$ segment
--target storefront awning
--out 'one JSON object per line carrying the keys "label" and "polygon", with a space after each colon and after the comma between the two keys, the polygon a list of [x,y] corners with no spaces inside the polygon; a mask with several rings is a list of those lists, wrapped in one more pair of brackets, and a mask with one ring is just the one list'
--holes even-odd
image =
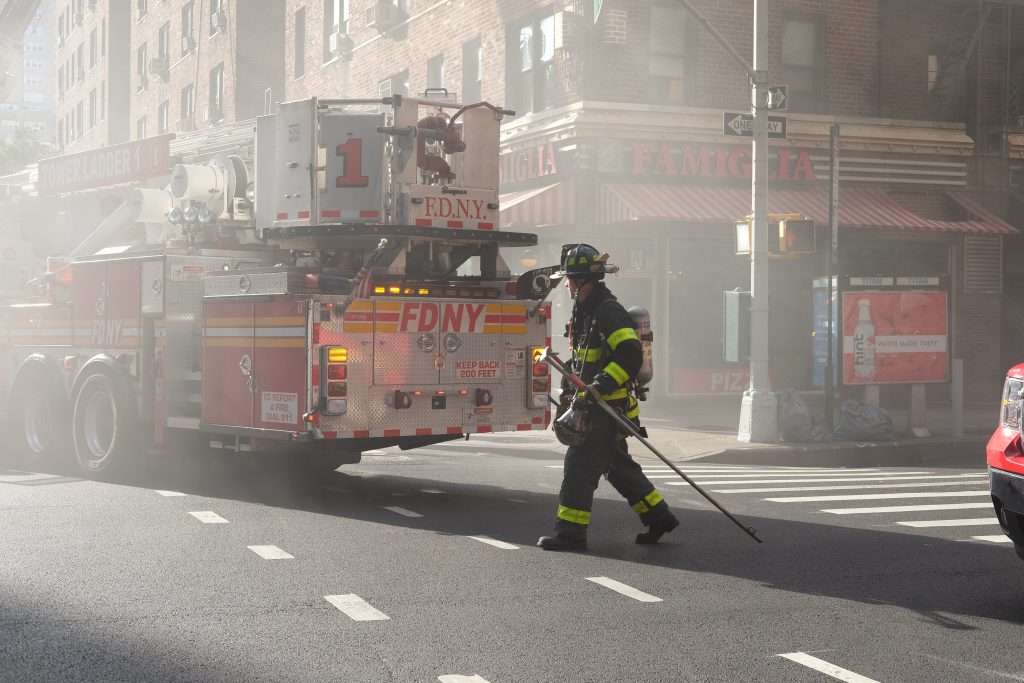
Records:
{"label": "storefront awning", "polygon": [[[646,222],[670,221],[703,224],[733,223],[751,214],[751,191],[745,188],[650,184],[608,184],[599,195],[599,215],[601,223]],[[1016,229],[979,205],[972,210],[963,204],[964,200],[974,205],[969,195],[958,193],[954,198],[969,214],[968,220],[935,220],[921,216],[905,207],[883,190],[843,189],[840,198],[840,226],[850,229],[871,229],[1004,235],[1017,233]],[[828,193],[826,189],[804,190],[771,189],[768,193],[769,213],[801,213],[823,224],[828,222]]]}
{"label": "storefront awning", "polygon": [[571,206],[568,202],[568,191],[562,183],[555,183],[541,187],[503,194],[499,196],[501,224],[502,229],[523,229],[562,224],[571,222]]}

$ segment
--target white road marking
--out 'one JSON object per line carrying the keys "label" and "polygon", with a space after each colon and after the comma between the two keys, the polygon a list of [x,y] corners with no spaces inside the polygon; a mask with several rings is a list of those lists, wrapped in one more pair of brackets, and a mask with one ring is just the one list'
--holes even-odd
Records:
{"label": "white road marking", "polygon": [[226,524],[230,522],[216,513],[212,511],[190,511],[188,514],[205,524]]}
{"label": "white road marking", "polygon": [[890,513],[899,512],[936,511],[950,510],[979,509],[992,508],[991,502],[982,503],[961,503],[895,506],[856,508],[823,509],[822,512],[839,515],[854,514]]}
{"label": "white road marking", "polygon": [[628,585],[607,577],[587,577],[587,580],[610,589],[638,601],[651,603],[656,602],[662,602],[662,599],[639,590]]}
{"label": "white road marking", "polygon": [[371,621],[390,620],[387,615],[373,607],[359,596],[354,594],[345,594],[343,595],[332,595],[324,596],[327,601],[355,621]]}
{"label": "white road marking", "polygon": [[384,509],[400,515],[411,518],[421,518],[424,516],[421,514],[401,507],[395,506],[384,506]]}
{"label": "white road marking", "polygon": [[[744,480],[731,480],[715,477],[711,480],[706,480],[701,477],[691,477],[703,485],[732,485],[773,484],[804,483],[834,483],[893,481],[928,480],[948,478],[959,478],[964,475],[946,475],[934,476],[925,474],[918,476],[878,476],[858,478],[849,477],[839,478],[776,479]],[[666,482],[670,485],[685,485],[685,481],[674,484]],[[974,476],[988,476],[979,474]]]}
{"label": "white road marking", "polygon": [[982,535],[970,537],[974,540],[1002,544],[1011,544],[1013,540],[1004,535]]}
{"label": "white road marking", "polygon": [[819,672],[838,680],[850,683],[880,683],[875,680],[845,669],[803,652],[794,652],[777,655],[781,657]]}
{"label": "white road marking", "polygon": [[249,545],[248,548],[262,558],[268,560],[295,559],[292,555],[278,547],[273,545]]}
{"label": "white road marking", "polygon": [[503,550],[519,550],[518,546],[498,540],[485,536],[468,536],[472,539]]}
{"label": "white road marking", "polygon": [[[834,477],[837,482],[849,479],[855,480],[866,475],[860,472],[837,472],[803,473],[753,474],[702,474],[698,472],[694,474],[693,479],[720,479],[737,480],[736,483],[743,483],[743,479],[762,479],[766,477],[791,477],[798,481],[823,476]],[[911,472],[895,472],[888,474],[877,472],[867,474],[885,479],[906,475],[928,475],[932,473],[925,471],[913,471]]]}
{"label": "white road marking", "polygon": [[441,490],[437,489],[433,489],[427,488],[429,489],[420,489],[420,492],[430,494],[445,494],[448,492]]}
{"label": "white road marking", "polygon": [[186,495],[185,493],[177,491],[163,490],[154,490],[159,495],[165,497],[182,497]]}
{"label": "white road marking", "polygon": [[508,498],[507,501],[510,502],[520,504],[524,504],[528,502],[527,500],[519,498]]}
{"label": "white road marking", "polygon": [[442,683],[488,683],[490,682],[478,675],[467,676],[463,675],[442,675],[437,678]]}
{"label": "white road marking", "polygon": [[851,490],[903,489],[937,487],[970,486],[975,486],[979,484],[978,480],[965,478],[959,481],[949,481],[925,483],[880,484],[846,485],[820,486],[796,487],[767,487],[732,489],[714,489],[715,493],[765,493],[788,492],[828,491]]}
{"label": "white road marking", "polygon": [[21,474],[0,475],[0,483],[18,483],[32,481],[36,481],[59,478],[55,475],[52,475],[40,473],[25,473]]}
{"label": "white road marking", "polygon": [[931,528],[948,527],[975,526],[998,525],[998,520],[994,517],[987,517],[985,518],[949,519],[941,520],[909,521],[897,522],[899,525],[916,528]]}
{"label": "white road marking", "polygon": [[990,490],[977,491],[909,492],[878,494],[855,494],[824,496],[807,496],[766,498],[765,501],[784,503],[817,502],[850,501],[859,500],[882,500],[905,499],[962,497],[991,496]]}

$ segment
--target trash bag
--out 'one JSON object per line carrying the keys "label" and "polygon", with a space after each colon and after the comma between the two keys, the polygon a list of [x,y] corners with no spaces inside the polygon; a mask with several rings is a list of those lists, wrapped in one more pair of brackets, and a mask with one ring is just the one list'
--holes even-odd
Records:
{"label": "trash bag", "polygon": [[814,434],[814,419],[807,405],[797,391],[790,389],[780,391],[778,395],[779,427],[783,441],[791,442],[803,442],[816,440]]}
{"label": "trash bag", "polygon": [[835,434],[836,438],[846,440],[888,440],[894,437],[892,420],[886,411],[880,408],[854,400],[846,400],[841,405]]}

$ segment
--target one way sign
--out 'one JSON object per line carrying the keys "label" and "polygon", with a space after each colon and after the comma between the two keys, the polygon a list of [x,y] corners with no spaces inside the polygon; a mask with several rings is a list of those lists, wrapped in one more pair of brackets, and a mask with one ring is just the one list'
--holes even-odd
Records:
{"label": "one way sign", "polygon": [[[753,137],[753,114],[746,113],[724,112],[723,119],[723,133],[728,136],[736,136]],[[787,118],[779,116],[769,116],[767,122],[768,138],[785,139],[787,132]]]}

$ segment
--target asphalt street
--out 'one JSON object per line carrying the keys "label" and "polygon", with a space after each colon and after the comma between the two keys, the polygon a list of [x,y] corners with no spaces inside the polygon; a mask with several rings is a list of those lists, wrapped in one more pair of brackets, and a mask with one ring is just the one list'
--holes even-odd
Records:
{"label": "asphalt street", "polygon": [[561,474],[561,451],[549,432],[481,437],[408,452],[391,450],[365,455],[363,462],[317,478],[219,461],[206,466],[169,461],[152,473],[114,482],[87,481],[62,472],[0,471],[0,681],[431,681],[456,682],[687,681],[1024,681],[1019,645],[1024,612],[1024,564],[1002,537],[989,504],[983,454],[974,469],[782,467],[685,462],[682,467],[765,539],[757,545],[652,457],[639,458],[681,518],[682,526],[656,547],[636,546],[632,537],[643,528],[606,481],[599,487],[588,554],[552,554],[533,547],[538,535],[550,531]]}

